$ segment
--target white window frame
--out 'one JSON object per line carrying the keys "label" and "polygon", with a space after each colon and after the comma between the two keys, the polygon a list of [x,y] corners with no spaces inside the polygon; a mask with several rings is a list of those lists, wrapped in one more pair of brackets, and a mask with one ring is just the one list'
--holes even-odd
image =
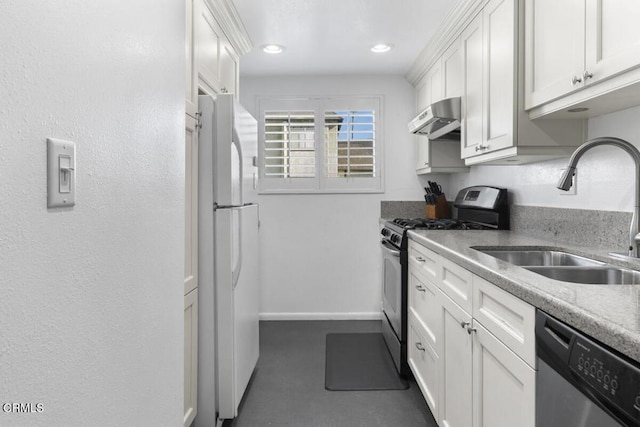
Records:
{"label": "white window frame", "polygon": [[[326,97],[261,97],[257,98],[258,120],[258,151],[259,169],[258,194],[366,193],[384,193],[383,166],[384,146],[383,111],[383,96],[328,96]],[[265,133],[265,111],[315,111],[315,178],[283,178],[265,177],[265,162],[264,155]],[[375,115],[374,160],[374,177],[350,177],[330,178],[326,176],[324,135],[325,131],[325,111],[373,110]]]}

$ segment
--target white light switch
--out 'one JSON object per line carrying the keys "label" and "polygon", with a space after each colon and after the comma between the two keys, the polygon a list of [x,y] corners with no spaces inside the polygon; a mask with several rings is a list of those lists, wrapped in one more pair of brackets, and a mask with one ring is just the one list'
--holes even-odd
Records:
{"label": "white light switch", "polygon": [[47,205],[49,208],[60,207],[69,207],[75,205],[75,142],[47,138]]}

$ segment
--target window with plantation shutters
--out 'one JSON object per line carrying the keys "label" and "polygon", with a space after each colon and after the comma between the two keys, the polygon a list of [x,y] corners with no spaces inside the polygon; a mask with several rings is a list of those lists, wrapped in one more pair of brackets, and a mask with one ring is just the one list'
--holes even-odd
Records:
{"label": "window with plantation shutters", "polygon": [[382,168],[381,97],[329,97],[325,98],[263,98],[259,100],[259,169],[260,173],[259,188],[260,193],[297,193],[382,192]]}

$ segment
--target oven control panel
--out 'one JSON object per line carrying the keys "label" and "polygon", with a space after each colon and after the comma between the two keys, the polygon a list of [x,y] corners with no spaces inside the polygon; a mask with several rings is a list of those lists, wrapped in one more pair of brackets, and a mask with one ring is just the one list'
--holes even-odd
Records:
{"label": "oven control panel", "polygon": [[576,376],[588,384],[613,403],[624,410],[631,418],[640,421],[640,367],[639,367],[581,336],[576,336],[571,345],[569,366]]}

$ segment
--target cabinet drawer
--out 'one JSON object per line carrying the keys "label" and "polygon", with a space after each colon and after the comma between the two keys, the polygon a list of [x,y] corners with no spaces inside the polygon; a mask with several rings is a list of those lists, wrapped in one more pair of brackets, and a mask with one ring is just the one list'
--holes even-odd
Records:
{"label": "cabinet drawer", "polygon": [[493,284],[477,276],[473,276],[473,286],[474,290],[473,303],[473,317],[510,349],[532,367],[535,367],[535,308],[529,304],[523,301]]}
{"label": "cabinet drawer", "polygon": [[439,394],[438,390],[439,378],[439,358],[437,354],[424,338],[424,331],[419,322],[411,315],[409,315],[408,346],[408,363],[427,403],[435,419],[438,419],[438,408]]}
{"label": "cabinet drawer", "polygon": [[450,298],[468,313],[472,313],[472,273],[465,269],[441,257],[441,279],[439,283],[440,289]]}
{"label": "cabinet drawer", "polygon": [[438,292],[438,288],[426,278],[418,268],[410,265],[408,283],[409,291],[409,312],[413,314],[420,323],[421,321],[424,331],[424,336],[433,348],[438,348],[441,335],[440,325]]}
{"label": "cabinet drawer", "polygon": [[436,284],[439,277],[440,263],[441,257],[436,253],[409,239],[408,254],[409,264],[413,265],[422,270],[429,280]]}

